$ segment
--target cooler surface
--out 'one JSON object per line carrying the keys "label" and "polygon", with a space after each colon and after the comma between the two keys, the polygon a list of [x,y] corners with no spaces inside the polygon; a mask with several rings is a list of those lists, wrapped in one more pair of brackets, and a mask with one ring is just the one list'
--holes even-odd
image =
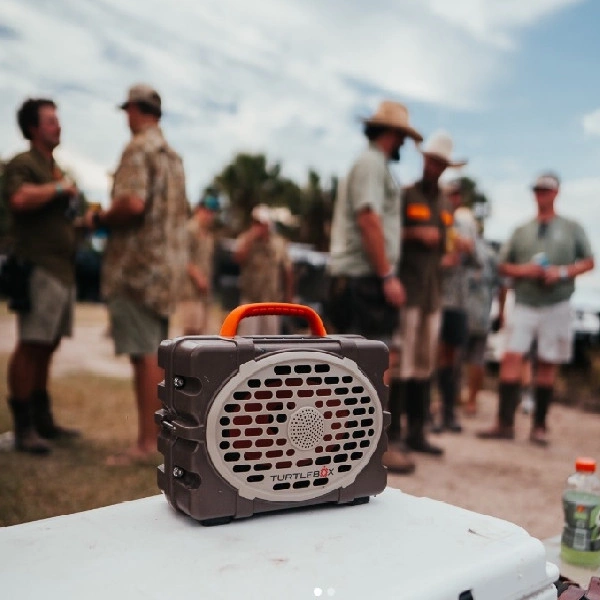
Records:
{"label": "cooler surface", "polygon": [[243,599],[353,599],[390,598],[440,600],[489,600],[510,599],[549,600],[556,597],[552,583],[558,576],[557,568],[546,562],[544,545],[514,524],[425,498],[417,498],[389,488],[363,506],[312,507],[259,516],[208,529],[170,508],[162,495],[81,513],[0,529],[0,586],[2,597],[25,599],[105,598],[150,599],[178,598]]}

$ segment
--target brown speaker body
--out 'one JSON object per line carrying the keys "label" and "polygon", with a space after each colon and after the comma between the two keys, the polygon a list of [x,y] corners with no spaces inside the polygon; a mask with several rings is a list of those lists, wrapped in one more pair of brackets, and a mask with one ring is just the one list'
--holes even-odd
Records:
{"label": "brown speaker body", "polygon": [[350,335],[262,336],[243,337],[235,335],[184,337],[163,341],[159,349],[159,363],[165,372],[165,378],[158,388],[163,408],[155,414],[160,427],[158,446],[165,463],[158,468],[158,485],[174,508],[205,524],[217,524],[259,513],[326,503],[358,504],[381,492],[386,487],[386,470],[382,463],[382,456],[386,449],[389,414],[383,410],[388,396],[383,375],[388,366],[388,350],[384,343]]}

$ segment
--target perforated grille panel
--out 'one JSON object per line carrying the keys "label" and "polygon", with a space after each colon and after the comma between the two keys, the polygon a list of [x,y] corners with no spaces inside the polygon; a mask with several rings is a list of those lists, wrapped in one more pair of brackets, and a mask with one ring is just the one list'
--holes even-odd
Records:
{"label": "perforated grille panel", "polygon": [[245,363],[217,394],[207,416],[207,447],[211,460],[223,478],[236,488],[240,496],[274,501],[305,500],[321,496],[332,490],[349,486],[367,464],[377,445],[382,429],[382,408],[375,389],[354,361],[322,352],[305,350],[278,352],[259,360]]}

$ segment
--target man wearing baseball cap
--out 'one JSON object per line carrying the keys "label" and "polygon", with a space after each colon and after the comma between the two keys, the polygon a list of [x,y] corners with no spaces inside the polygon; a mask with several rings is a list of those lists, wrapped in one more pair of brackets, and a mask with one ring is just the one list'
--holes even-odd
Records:
{"label": "man wearing baseball cap", "polygon": [[554,172],[545,172],[538,177],[532,187],[537,205],[537,216],[516,229],[501,251],[499,269],[501,274],[514,279],[515,305],[511,321],[507,327],[507,346],[501,362],[499,389],[499,403],[497,421],[493,427],[478,434],[481,439],[511,439],[515,438],[514,415],[520,399],[520,379],[523,356],[529,349],[533,340],[537,340],[538,357],[535,387],[536,406],[529,441],[539,445],[548,444],[546,417],[552,398],[557,366],[570,361],[573,342],[569,299],[575,289],[574,280],[578,276],[594,268],[594,262],[590,244],[582,227],[576,222],[558,215],[555,211],[555,203],[560,187],[560,180]]}
{"label": "man wearing baseball cap", "polygon": [[127,453],[109,458],[112,465],[152,460],[156,449],[157,428],[154,422],[154,413],[161,406],[157,396],[157,386],[164,376],[157,360],[158,345],[168,336],[169,318],[175,307],[188,259],[186,232],[188,209],[182,160],[166,141],[159,124],[162,113],[161,97],[156,90],[144,83],[130,87],[126,101],[118,106],[126,113],[132,137],[124,150],[114,176],[110,208],[106,211],[90,213],[86,218],[89,227],[106,227],[109,231],[102,272],[102,291],[107,303],[116,353],[129,355],[134,374],[134,386],[138,411],[138,442]]}
{"label": "man wearing baseball cap", "polygon": [[178,308],[184,335],[203,335],[207,333],[208,319],[212,290],[214,247],[214,241],[213,228],[220,209],[220,203],[218,195],[211,189],[207,189],[198,203],[186,227],[188,240],[189,260],[186,270],[187,276],[184,281]]}

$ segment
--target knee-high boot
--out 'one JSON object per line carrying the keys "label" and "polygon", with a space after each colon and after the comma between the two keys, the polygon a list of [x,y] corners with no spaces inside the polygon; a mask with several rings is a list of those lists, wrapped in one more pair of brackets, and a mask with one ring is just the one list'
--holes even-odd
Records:
{"label": "knee-high boot", "polygon": [[458,382],[458,369],[453,366],[448,366],[438,369],[437,377],[442,406],[442,414],[436,427],[431,431],[438,433],[447,430],[456,433],[460,433],[463,429],[456,419],[455,412],[455,406],[457,394]]}
{"label": "knee-high boot", "polygon": [[38,435],[34,427],[32,413],[32,408],[29,401],[22,401],[10,398],[8,402],[14,420],[15,442],[15,450],[22,452],[26,452],[36,454],[48,454],[51,450],[50,445]]}
{"label": "knee-high boot", "polygon": [[388,401],[388,407],[391,417],[391,421],[388,433],[388,439],[391,441],[396,441],[401,439],[401,418],[405,397],[405,391],[406,385],[404,381],[396,379],[390,381]]}
{"label": "knee-high boot", "polygon": [[546,420],[548,410],[553,398],[553,387],[549,386],[536,386],[535,391],[535,408],[530,438],[531,441],[540,445],[547,445],[548,443]]}
{"label": "knee-high boot", "polygon": [[37,390],[32,393],[31,400],[33,420],[36,430],[41,437],[47,439],[69,439],[79,437],[80,433],[76,430],[67,428],[57,425],[54,419],[51,408],[51,400],[49,394],[44,390]]}
{"label": "knee-high boot", "polygon": [[498,390],[499,397],[498,410],[498,416],[496,425],[489,429],[478,432],[477,436],[482,439],[514,439],[514,421],[516,409],[520,400],[520,383],[516,382],[500,382]]}
{"label": "knee-high boot", "polygon": [[417,452],[439,455],[443,454],[443,449],[429,443],[425,436],[426,411],[431,383],[431,379],[421,380],[412,379],[407,382],[406,395],[408,430],[408,435],[406,441],[408,448]]}

